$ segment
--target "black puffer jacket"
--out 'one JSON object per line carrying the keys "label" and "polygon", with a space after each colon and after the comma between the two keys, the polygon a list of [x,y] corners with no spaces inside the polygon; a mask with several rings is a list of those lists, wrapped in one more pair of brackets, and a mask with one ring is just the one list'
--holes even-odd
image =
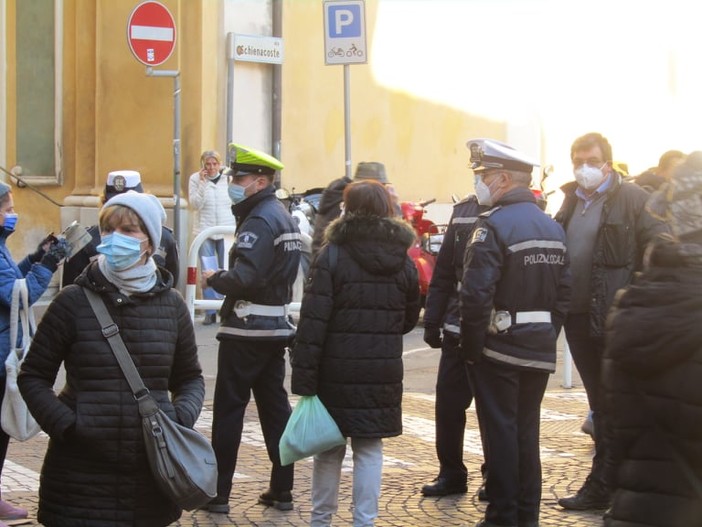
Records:
{"label": "black puffer jacket", "polygon": [[[108,283],[94,261],[73,285],[64,288],[49,306],[40,323],[19,378],[20,388],[30,410],[50,439],[41,474],[38,521],[50,527],[156,527],[168,525],[180,517],[181,510],[160,493],[151,474],[146,457],[137,405],[119,366],[81,287],[90,288],[101,295],[146,385],[168,416],[191,428],[200,413],[204,397],[204,386],[191,319],[180,293],[170,287],[171,279],[168,272],[149,293],[124,296]],[[66,369],[66,383],[57,396],[52,387],[61,364]]]}
{"label": "black puffer jacket", "polygon": [[606,400],[612,418],[607,431],[611,442],[617,481],[612,507],[604,525],[611,527],[702,527],[702,392],[699,387],[702,373],[702,244],[683,245],[659,242],[652,251],[650,268],[627,289],[620,292],[608,320],[607,345],[603,362],[603,378]]}
{"label": "black puffer jacket", "polygon": [[313,266],[303,299],[296,341],[291,357],[292,369],[292,392],[301,395],[318,395],[346,437],[378,438],[396,436],[402,433],[401,405],[403,372],[402,353],[402,336],[415,326],[420,311],[418,282],[416,268],[406,252],[416,237],[410,226],[401,219],[346,215],[330,225],[327,234],[328,240],[338,253],[330,265],[329,244],[323,247]]}
{"label": "black puffer jacket", "polygon": [[343,193],[347,185],[352,182],[351,178],[345,176],[334,180],[323,190],[315,220],[313,235],[312,250],[313,259],[318,253],[324,241],[324,234],[327,227],[332,221],[340,216],[341,212],[340,206],[343,200]]}

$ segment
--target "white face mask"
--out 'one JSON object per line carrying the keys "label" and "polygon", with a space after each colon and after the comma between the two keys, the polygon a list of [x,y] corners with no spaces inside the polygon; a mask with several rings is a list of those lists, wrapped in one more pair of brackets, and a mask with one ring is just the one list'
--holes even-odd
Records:
{"label": "white face mask", "polygon": [[477,199],[480,205],[491,207],[493,204],[493,197],[489,186],[485,184],[482,177],[478,176],[477,175],[475,185],[475,191]]}
{"label": "white face mask", "polygon": [[594,190],[602,183],[604,176],[602,169],[607,165],[605,163],[599,168],[584,164],[574,169],[574,176],[579,186],[587,190]]}

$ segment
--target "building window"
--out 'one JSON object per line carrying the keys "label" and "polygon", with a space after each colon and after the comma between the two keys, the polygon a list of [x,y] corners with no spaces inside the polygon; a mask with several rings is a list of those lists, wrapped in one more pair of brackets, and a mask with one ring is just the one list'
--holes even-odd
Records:
{"label": "building window", "polygon": [[14,87],[16,113],[15,118],[16,137],[15,152],[15,172],[33,185],[60,185],[62,181],[62,54],[63,30],[63,0],[15,0],[15,27],[15,60],[10,62],[15,64]]}

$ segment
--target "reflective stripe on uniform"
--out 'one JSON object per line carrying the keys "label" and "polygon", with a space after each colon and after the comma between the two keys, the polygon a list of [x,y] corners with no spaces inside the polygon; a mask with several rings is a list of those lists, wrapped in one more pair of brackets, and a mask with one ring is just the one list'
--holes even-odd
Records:
{"label": "reflective stripe on uniform", "polygon": [[514,253],[519,251],[537,248],[546,249],[557,249],[565,251],[566,247],[564,243],[560,241],[544,240],[532,240],[514,244],[508,247],[508,250]]}
{"label": "reflective stripe on uniform", "polygon": [[274,247],[275,246],[276,246],[283,242],[292,240],[299,241],[301,240],[301,234],[299,233],[285,233],[273,240]]}
{"label": "reflective stripe on uniform", "polygon": [[459,334],[460,334],[460,327],[456,325],[447,323],[444,323],[443,327],[444,331],[448,331],[452,333]]}
{"label": "reflective stripe on uniform", "polygon": [[477,221],[478,217],[456,217],[452,219],[451,223],[456,224],[473,224]]}
{"label": "reflective stripe on uniform", "polygon": [[556,362],[547,362],[520,358],[498,352],[485,347],[482,354],[497,361],[513,365],[543,370],[555,371]]}
{"label": "reflective stripe on uniform", "polygon": [[526,311],[522,312],[517,312],[515,318],[515,322],[513,322],[517,324],[534,323],[551,323],[551,313],[547,311]]}
{"label": "reflective stripe on uniform", "polygon": [[287,337],[295,334],[295,329],[291,328],[275,329],[257,330],[222,326],[218,329],[218,334],[223,334],[244,337]]}

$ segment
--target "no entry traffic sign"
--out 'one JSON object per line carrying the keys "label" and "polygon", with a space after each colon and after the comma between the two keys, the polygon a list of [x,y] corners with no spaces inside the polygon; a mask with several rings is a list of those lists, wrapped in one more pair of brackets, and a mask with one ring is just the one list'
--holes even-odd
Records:
{"label": "no entry traffic sign", "polygon": [[138,5],[132,12],[129,18],[127,28],[127,37],[130,49],[136,58],[142,63],[148,66],[157,66],[163,64],[171,55],[175,48],[176,38],[176,29],[174,19],[168,9],[161,3],[154,1],[145,1]]}

